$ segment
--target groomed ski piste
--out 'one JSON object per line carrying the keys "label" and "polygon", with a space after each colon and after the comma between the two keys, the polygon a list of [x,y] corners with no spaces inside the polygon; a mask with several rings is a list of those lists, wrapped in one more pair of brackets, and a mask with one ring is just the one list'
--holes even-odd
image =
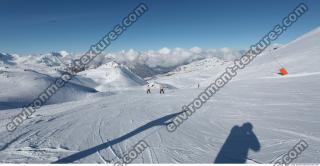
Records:
{"label": "groomed ski piste", "polygon": [[[309,145],[292,163],[320,163],[320,110],[320,84],[320,27],[275,50],[271,48],[260,55],[247,67],[239,72],[237,76],[210,99],[202,108],[181,124],[175,132],[168,132],[165,126],[180,111],[182,106],[189,104],[192,100],[221,74],[232,61],[214,57],[197,60],[181,66],[167,73],[156,75],[147,79],[143,79],[124,65],[113,62],[109,62],[98,67],[81,72],[67,86],[62,89],[49,101],[48,105],[42,107],[13,132],[6,131],[6,124],[21,111],[21,107],[30,102],[56,77],[60,74],[59,69],[49,70],[47,66],[40,65],[36,67],[25,64],[18,67],[13,65],[15,56],[1,54],[3,63],[10,67],[1,67],[0,83],[0,163],[53,163],[57,162],[86,163],[111,163],[121,160],[130,149],[142,139],[149,145],[132,163],[213,163],[217,161],[222,161],[221,156],[228,152],[248,163],[272,163],[288,153],[300,140],[305,140]],[[243,124],[251,124],[254,135],[248,138],[241,134],[232,134],[236,129],[243,128]],[[151,94],[146,94],[146,82],[166,85],[165,94],[160,95],[158,87],[151,89]],[[272,56],[288,70],[289,74],[284,76],[278,75],[279,65]],[[199,83],[201,88],[196,88]]]}

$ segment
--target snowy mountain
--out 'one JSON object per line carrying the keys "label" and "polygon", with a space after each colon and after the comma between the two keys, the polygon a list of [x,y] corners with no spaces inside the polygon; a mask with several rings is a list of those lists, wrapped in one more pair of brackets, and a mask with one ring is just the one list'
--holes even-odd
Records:
{"label": "snowy mountain", "polygon": [[62,51],[58,52],[54,52],[45,54],[35,55],[29,55],[21,56],[16,54],[0,53],[0,64],[1,62],[5,64],[22,68],[24,67],[26,68],[30,67],[31,68],[39,68],[37,67],[45,68],[49,68],[47,67],[54,68],[61,68],[59,69],[65,68],[66,65],[70,65],[71,64],[74,57],[73,55],[68,53],[65,51]]}
{"label": "snowy mountain", "polygon": [[[53,74],[55,71],[49,72],[44,72],[40,70],[36,71],[37,70],[15,68],[11,68],[0,69],[0,103],[0,110],[5,109],[16,108],[20,108],[29,104],[46,88],[55,81],[56,77],[52,76],[54,75],[58,76],[58,73]],[[95,93],[96,91],[95,89],[79,85],[80,84],[69,83],[50,99],[47,104],[54,104],[71,101],[77,100],[85,98],[91,94]]]}
{"label": "snowy mountain", "polygon": [[218,74],[223,72],[225,68],[229,65],[231,65],[231,61],[227,61],[214,57],[210,58],[207,58],[202,60],[191,62],[190,64],[184,65],[183,65],[168,73],[161,75],[159,75],[154,79],[158,82],[169,84],[176,87],[181,88],[194,88],[198,86],[199,83],[201,87],[202,86],[209,85]]}
{"label": "snowy mountain", "polygon": [[15,64],[14,60],[15,62],[16,57],[13,55],[5,53],[0,53],[0,64],[7,65],[13,65]]}
{"label": "snowy mountain", "polygon": [[142,86],[146,84],[146,81],[141,78],[134,73],[126,66],[122,64],[119,64],[113,61],[112,61],[100,66],[97,68],[89,69],[79,73],[79,76],[91,79],[96,83],[96,87],[95,88],[100,91],[110,91],[110,89],[124,89],[137,86]]}
{"label": "snowy mountain", "polygon": [[[188,49],[178,48],[170,49],[165,47],[157,51],[151,50],[142,52],[134,50],[133,49],[120,51],[121,52],[102,54],[98,55],[86,68],[96,68],[111,61],[114,61],[120,64],[123,64],[130,68],[134,73],[143,78],[150,77],[154,76],[158,74],[163,74],[169,72],[182,65],[190,64],[191,62],[213,57],[228,61],[233,60],[241,56],[244,51],[227,48],[215,49],[210,49],[206,50],[196,47]],[[65,51],[58,52],[54,52],[45,54],[37,55],[28,55],[24,56],[5,54],[1,54],[1,59],[5,59],[5,63],[29,66],[40,66],[38,65],[49,67],[57,68],[62,69],[66,66],[70,66],[75,59],[79,58],[83,54],[71,54]]]}
{"label": "snowy mountain", "polygon": [[[183,106],[193,101],[231,62],[228,58],[213,56],[209,52],[198,48],[188,49],[163,49],[156,51],[139,52],[134,50],[117,53],[105,57],[119,55],[114,62],[104,63],[97,67],[93,67],[80,73],[69,85],[60,91],[60,95],[55,96],[55,104],[44,106],[28,119],[12,133],[6,132],[6,124],[22,110],[20,108],[0,110],[0,163],[57,163],[61,162],[82,163],[113,163],[120,160],[142,139],[150,145],[132,163],[212,163],[219,160],[219,156],[227,156],[251,163],[272,163],[287,153],[301,140],[305,140],[309,146],[292,163],[320,163],[320,133],[319,129],[320,125],[319,118],[320,99],[319,94],[320,68],[318,64],[320,60],[320,27],[293,41],[274,50],[272,46],[257,58],[246,68],[239,72],[236,78],[220,90],[194,114],[182,123],[176,131],[172,133],[166,130],[166,125],[176,116],[187,116],[183,114],[178,114]],[[45,84],[49,83],[59,72],[47,67],[40,68],[41,71],[10,68],[1,68],[2,72],[0,82],[0,101],[1,105],[19,101],[25,101],[43,89]],[[152,69],[161,68],[170,68],[170,72],[158,74],[148,78],[148,82],[155,85],[164,84],[176,88],[165,88],[165,94],[159,94],[159,88],[151,89],[151,94],[147,94],[142,87],[146,82],[126,66],[139,63]],[[284,77],[277,74],[282,66],[288,70],[289,74]],[[92,93],[93,88],[103,91],[112,91],[112,93],[104,92]],[[9,58],[7,62],[15,62],[14,58]],[[119,90],[126,87],[131,87],[123,91]],[[60,103],[67,98],[69,102]],[[201,88],[196,88],[199,83]]]}

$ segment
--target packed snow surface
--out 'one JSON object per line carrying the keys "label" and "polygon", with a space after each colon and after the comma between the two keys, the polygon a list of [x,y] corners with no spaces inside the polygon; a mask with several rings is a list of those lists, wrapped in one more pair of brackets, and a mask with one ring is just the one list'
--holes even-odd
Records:
{"label": "packed snow surface", "polygon": [[[181,107],[188,104],[228,66],[232,62],[218,57],[212,57],[182,65],[167,73],[149,78],[148,82],[158,84],[164,84],[175,88],[166,88],[165,94],[160,95],[157,88],[152,89],[150,94],[145,93],[145,81],[126,67],[115,63],[108,63],[97,68],[92,68],[80,73],[69,85],[61,90],[61,96],[56,98],[56,102],[42,107],[12,133],[6,132],[6,124],[22,110],[19,108],[7,109],[2,103],[14,105],[25,100],[39,92],[54,77],[58,76],[58,71],[25,71],[11,66],[12,58],[7,58],[6,63],[11,67],[1,68],[0,95],[0,104],[2,108],[0,112],[0,163],[46,163],[63,162],[86,163],[109,163],[118,161],[137,143],[141,140],[145,140],[149,146],[133,163],[211,163],[229,159],[220,157],[232,153],[231,158],[238,158],[242,161],[249,163],[272,163],[290,150],[301,140],[305,140],[309,146],[292,163],[320,163],[320,111],[320,89],[319,85],[320,77],[320,27],[294,41],[275,50],[270,49],[257,57],[252,64],[238,73],[237,77],[216,94],[198,111],[182,124],[172,133],[168,132],[165,125],[181,111]],[[277,74],[282,66],[288,70],[289,75],[281,76]],[[70,99],[69,102],[62,102],[63,97]],[[122,91],[120,87],[129,87]],[[171,50],[161,50],[166,53]],[[99,91],[95,93],[92,89]]]}

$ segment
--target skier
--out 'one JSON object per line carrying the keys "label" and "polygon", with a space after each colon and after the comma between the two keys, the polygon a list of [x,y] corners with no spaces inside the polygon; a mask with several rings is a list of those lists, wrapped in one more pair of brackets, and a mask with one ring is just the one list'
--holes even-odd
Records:
{"label": "skier", "polygon": [[161,83],[160,88],[160,94],[164,94],[164,87]]}
{"label": "skier", "polygon": [[147,94],[151,94],[151,89],[149,83],[147,86]]}
{"label": "skier", "polygon": [[198,82],[198,88],[200,88],[200,84]]}

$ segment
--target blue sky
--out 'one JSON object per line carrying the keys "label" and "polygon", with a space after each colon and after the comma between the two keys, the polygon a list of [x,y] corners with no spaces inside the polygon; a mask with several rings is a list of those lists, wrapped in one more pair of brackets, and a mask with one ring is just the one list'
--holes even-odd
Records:
{"label": "blue sky", "polygon": [[139,50],[159,49],[163,47],[175,48],[173,47],[190,48],[196,46],[203,48],[216,48],[227,47],[239,49],[246,49],[257,41],[277,24],[301,2],[307,3],[310,10],[275,42],[280,43],[286,43],[319,26],[320,22],[320,0],[307,0],[303,1],[289,0],[186,0],[152,0],[146,1],[124,0],[6,0],[0,0],[0,52],[5,52],[22,54],[41,53],[64,50],[75,53],[79,53],[87,51],[90,45],[94,44],[117,24],[133,9],[142,1],[149,6],[149,11],[144,15],[105,51],[112,52],[133,48]]}

